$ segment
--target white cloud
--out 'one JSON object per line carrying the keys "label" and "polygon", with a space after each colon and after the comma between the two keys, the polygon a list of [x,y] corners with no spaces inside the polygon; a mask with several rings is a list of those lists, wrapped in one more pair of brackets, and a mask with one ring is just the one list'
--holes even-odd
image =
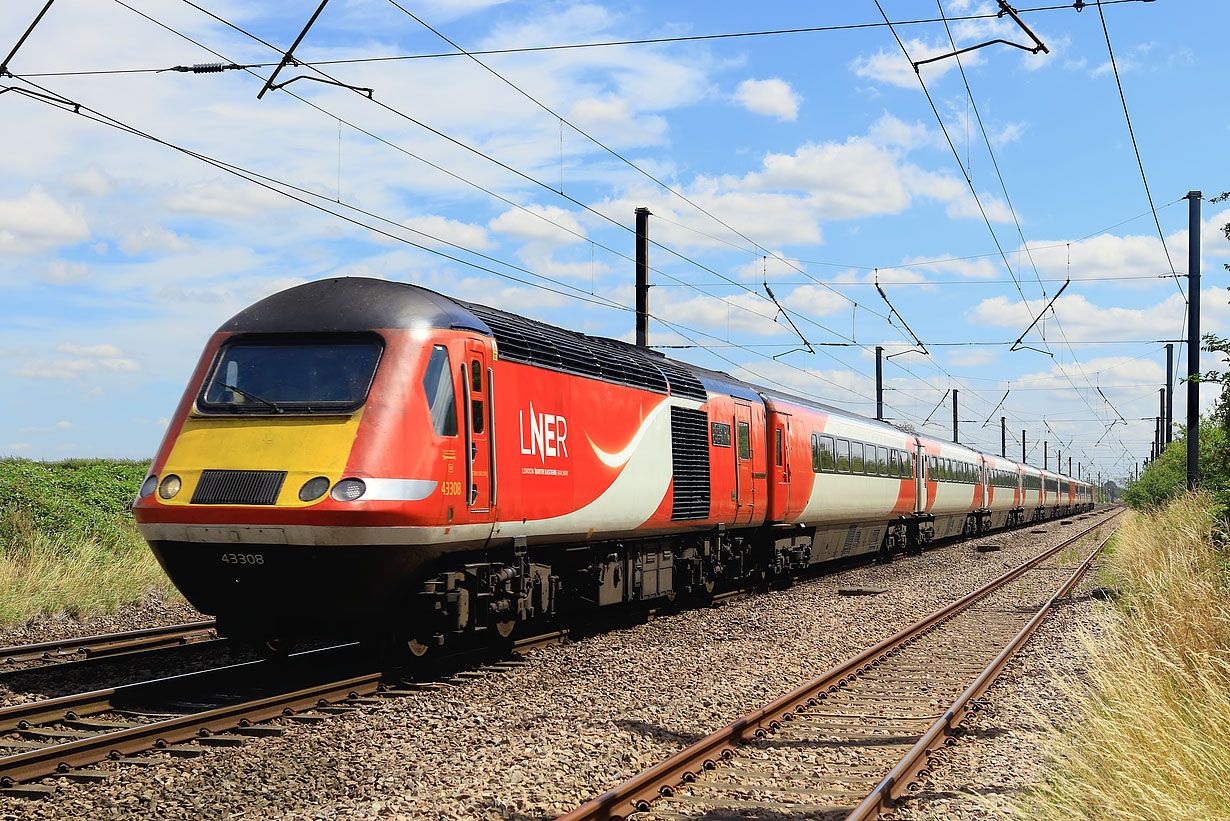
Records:
{"label": "white cloud", "polygon": [[779,311],[776,305],[765,297],[761,297],[754,293],[745,292],[723,298],[702,295],[682,300],[661,300],[651,309],[654,314],[685,326],[698,327],[717,331],[718,337],[733,331],[749,333],[761,336],[794,335],[794,331],[783,321],[779,323],[775,321]]}
{"label": "white cloud", "polygon": [[[1065,295],[1056,300],[1052,309],[1063,328],[1065,339],[1071,342],[1102,339],[1135,338],[1174,334],[1177,318],[1183,315],[1183,297],[1175,292],[1157,305],[1142,309],[1098,306],[1081,294]],[[1049,299],[1029,300],[1027,309],[1025,303],[1005,296],[997,296],[982,301],[970,311],[972,321],[995,326],[1025,329],[1047,305]],[[1048,332],[1052,314],[1048,313],[1026,339],[1037,339]]]}
{"label": "white cloud", "polygon": [[959,367],[985,367],[997,363],[999,359],[998,353],[994,350],[983,348],[970,348],[966,349],[956,349],[949,353],[948,360],[951,365]]}
{"label": "white cloud", "polygon": [[0,199],[0,253],[19,254],[39,253],[67,245],[73,245],[90,240],[90,231],[80,206],[63,206],[39,185],[35,185],[23,196],[10,200]]}
{"label": "white cloud", "polygon": [[130,256],[134,256],[152,250],[176,252],[183,252],[191,249],[193,243],[188,239],[160,226],[148,225],[136,230],[127,232],[119,242],[118,246],[122,252]]}
{"label": "white cloud", "polygon": [[38,275],[40,280],[57,285],[70,285],[79,282],[87,277],[90,271],[89,265],[79,262],[70,262],[59,259],[55,259],[40,269]]}
{"label": "white cloud", "polygon": [[810,315],[825,316],[841,311],[849,310],[851,306],[851,301],[830,288],[817,285],[804,285],[794,289],[782,298],[785,305],[791,308]]}
{"label": "white cloud", "polygon": [[87,346],[82,346],[69,343],[65,343],[57,346],[57,350],[66,353],[79,356],[96,357],[109,357],[111,358],[120,357],[124,354],[118,347],[108,344],[102,344]]}
{"label": "white cloud", "polygon": [[4,445],[7,452],[19,452],[31,450],[34,446],[30,443],[26,442],[14,442]]}
{"label": "white cloud", "polygon": [[734,100],[751,112],[775,118],[782,121],[793,121],[797,119],[801,96],[791,88],[790,84],[779,78],[771,78],[766,80],[747,79],[740,84],[734,94]]}
{"label": "white cloud", "polygon": [[44,359],[33,358],[24,360],[12,373],[18,376],[37,379],[64,380],[78,379],[87,373],[100,371],[119,372],[135,372],[141,369],[135,360],[125,357],[121,349],[111,344],[101,344],[84,346],[71,343],[57,345],[57,350],[76,358]]}
{"label": "white cloud", "polygon": [[115,189],[114,180],[104,172],[93,167],[78,171],[67,173],[61,177],[61,181],[73,192],[84,196],[99,197],[107,196],[113,193]]}
{"label": "white cloud", "polygon": [[212,218],[228,218],[238,221],[262,217],[272,208],[285,208],[291,201],[272,192],[255,186],[226,183],[216,179],[196,182],[165,196],[162,204],[167,210],[181,214]]}
{"label": "white cloud", "polygon": [[[435,215],[423,215],[404,220],[402,224],[413,230],[452,244],[476,250],[488,250],[498,247],[490,238],[486,229],[480,225],[450,219]],[[416,241],[422,241],[427,238],[416,236]]]}
{"label": "white cloud", "polygon": [[77,426],[70,422],[65,420],[61,420],[53,425],[45,427],[27,427],[18,429],[18,433],[51,433],[75,429]]}
{"label": "white cloud", "polygon": [[510,209],[492,220],[488,226],[492,231],[545,246],[560,246],[585,241],[585,231],[574,214],[556,206],[531,205],[524,209]]}

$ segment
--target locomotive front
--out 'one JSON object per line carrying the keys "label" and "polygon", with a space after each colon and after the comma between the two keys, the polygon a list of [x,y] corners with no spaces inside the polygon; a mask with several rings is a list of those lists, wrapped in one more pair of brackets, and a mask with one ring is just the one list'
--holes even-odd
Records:
{"label": "locomotive front", "polygon": [[362,636],[389,622],[390,610],[408,595],[416,572],[447,549],[481,545],[487,536],[467,524],[463,492],[467,470],[457,445],[457,397],[469,388],[449,362],[466,362],[467,351],[491,345],[484,324],[451,300],[414,286],[358,277],[318,281],[278,293],[237,314],[210,337],[132,509],[142,532],[170,578],[197,609],[217,617],[221,634],[268,641],[302,635]]}

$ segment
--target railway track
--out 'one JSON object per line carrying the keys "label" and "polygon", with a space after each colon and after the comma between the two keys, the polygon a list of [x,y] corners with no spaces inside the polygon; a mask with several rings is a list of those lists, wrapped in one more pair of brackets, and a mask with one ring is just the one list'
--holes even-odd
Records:
{"label": "railway track", "polygon": [[237,745],[254,736],[281,734],[281,728],[256,724],[282,716],[312,721],[323,719],[325,713],[347,709],[332,706],[344,701],[355,707],[366,696],[387,691],[381,672],[371,671],[333,677],[332,670],[354,670],[361,662],[352,645],[303,652],[281,661],[262,660],[13,706],[0,710],[0,788],[9,795],[49,793],[48,789],[18,783],[57,774],[83,780],[99,780],[107,773],[81,768],[106,760],[121,760],[135,753],[158,748],[177,755],[199,755],[205,746]]}
{"label": "railway track", "polygon": [[62,661],[101,657],[213,640],[217,638],[214,619],[189,623],[31,644],[0,648],[0,657],[6,666],[33,661]]}
{"label": "railway track", "polygon": [[1078,582],[1109,537],[1104,538],[1078,566],[1072,556],[1082,541],[1116,517],[1118,511],[818,677],[692,745],[562,817],[559,821],[605,821],[609,819],[679,819],[737,817],[751,812],[755,817],[866,820],[893,806],[927,763],[928,751],[943,743],[968,712],[980,708],[979,697],[1042,621],[1052,605]]}

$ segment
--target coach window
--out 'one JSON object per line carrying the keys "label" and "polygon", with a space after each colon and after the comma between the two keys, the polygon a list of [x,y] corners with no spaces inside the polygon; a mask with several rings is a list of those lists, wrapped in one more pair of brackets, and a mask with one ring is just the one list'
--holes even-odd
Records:
{"label": "coach window", "polygon": [[742,459],[751,459],[750,434],[750,425],[746,422],[739,421],[737,425],[738,449],[738,456]]}
{"label": "coach window", "polygon": [[817,435],[813,433],[811,436],[811,444],[812,464],[813,472],[820,473],[820,455],[819,440]]}
{"label": "coach window", "polygon": [[888,449],[884,447],[877,447],[877,455],[878,463],[877,470],[880,476],[889,476],[888,463]]}
{"label": "coach window", "polygon": [[837,451],[837,472],[850,473],[850,444],[848,440],[840,439],[836,439]]}
{"label": "coach window", "polygon": [[454,387],[447,349],[443,346],[434,346],[423,377],[424,392],[429,409],[435,435],[446,436],[457,436],[457,413]]}
{"label": "coach window", "polygon": [[776,465],[780,467],[783,463],[782,428],[777,428],[775,432],[775,447]]}
{"label": "coach window", "polygon": [[893,450],[889,452],[889,476],[899,477],[903,474],[902,469],[897,450]]}
{"label": "coach window", "polygon": [[835,445],[834,438],[830,436],[819,436],[820,450],[820,463],[822,471],[833,472],[836,468]]}
{"label": "coach window", "polygon": [[851,444],[851,468],[853,473],[860,474],[865,473],[864,451],[864,447],[862,443],[855,442]]}

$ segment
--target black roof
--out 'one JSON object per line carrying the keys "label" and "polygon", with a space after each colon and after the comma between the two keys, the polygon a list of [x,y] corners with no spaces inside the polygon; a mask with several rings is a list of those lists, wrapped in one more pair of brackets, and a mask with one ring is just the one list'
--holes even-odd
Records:
{"label": "black roof", "polygon": [[453,300],[417,285],[367,278],[347,277],[314,281],[273,294],[238,313],[218,329],[223,332],[250,333],[299,333],[359,331],[379,329],[471,329],[490,336],[490,329],[480,320]]}

